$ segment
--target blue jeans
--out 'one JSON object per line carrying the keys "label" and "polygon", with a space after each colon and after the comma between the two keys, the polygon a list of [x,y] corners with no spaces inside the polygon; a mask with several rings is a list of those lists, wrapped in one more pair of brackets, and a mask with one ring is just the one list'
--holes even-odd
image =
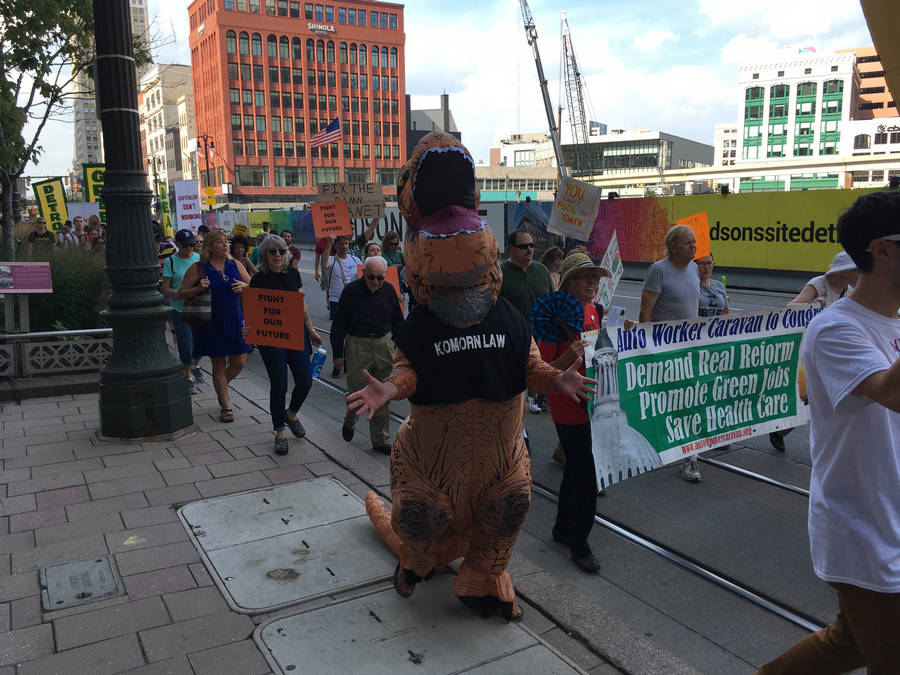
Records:
{"label": "blue jeans", "polygon": [[193,365],[193,337],[191,325],[182,321],[182,312],[172,309],[171,312],[171,318],[175,332],[179,358],[183,366],[187,367]]}
{"label": "blue jeans", "polygon": [[270,382],[270,411],[274,432],[279,432],[285,430],[285,402],[287,387],[287,367],[290,369],[294,382],[289,408],[294,413],[298,412],[309,392],[312,380],[311,363],[311,347],[308,333],[305,337],[305,347],[303,351],[260,345],[258,349],[265,365]]}

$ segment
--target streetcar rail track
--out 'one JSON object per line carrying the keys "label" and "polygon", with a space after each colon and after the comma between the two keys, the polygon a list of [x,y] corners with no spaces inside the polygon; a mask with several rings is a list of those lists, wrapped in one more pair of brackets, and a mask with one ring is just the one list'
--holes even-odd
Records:
{"label": "streetcar rail track", "polygon": [[[814,619],[704,566],[698,561],[692,560],[645,536],[639,532],[625,525],[596,514],[594,518],[595,523],[635,545],[660,557],[668,562],[705,580],[785,620],[811,632],[816,632],[823,627]],[[716,460],[701,458],[707,463],[760,482],[808,496],[807,490]],[[558,499],[558,492],[533,481],[532,492],[555,503]],[[343,396],[347,395],[347,389],[326,380],[316,378],[320,385]],[[394,413],[390,413],[391,419],[401,424],[405,419]],[[329,331],[317,328],[317,332],[329,333]]]}

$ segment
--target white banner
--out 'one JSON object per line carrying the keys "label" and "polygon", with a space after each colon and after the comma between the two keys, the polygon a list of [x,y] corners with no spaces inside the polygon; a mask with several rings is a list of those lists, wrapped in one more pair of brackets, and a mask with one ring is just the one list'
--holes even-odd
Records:
{"label": "white banner", "polygon": [[551,212],[547,228],[551,232],[582,241],[588,241],[597,216],[602,192],[600,188],[566,177],[562,177]]}
{"label": "white banner", "polygon": [[179,229],[189,229],[196,234],[198,226],[202,224],[201,209],[200,204],[198,182],[194,180],[174,180],[173,184],[175,195],[176,216]]}
{"label": "white banner", "polygon": [[91,215],[100,215],[99,211],[100,205],[98,202],[69,202],[67,205],[68,215],[71,220],[79,216],[86,220]]}
{"label": "white banner", "polygon": [[620,257],[616,234],[614,231],[600,265],[604,269],[610,272],[611,277],[601,277],[597,300],[603,307],[608,309],[611,305],[612,300],[614,293],[623,273],[623,266]]}

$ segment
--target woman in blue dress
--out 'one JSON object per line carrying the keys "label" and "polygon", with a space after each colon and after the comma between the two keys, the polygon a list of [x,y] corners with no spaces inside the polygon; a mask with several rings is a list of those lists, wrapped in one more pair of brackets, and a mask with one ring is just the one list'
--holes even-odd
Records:
{"label": "woman in blue dress", "polygon": [[250,277],[243,265],[230,257],[228,239],[222,230],[213,230],[206,235],[199,261],[187,270],[178,294],[181,299],[194,297],[208,288],[212,299],[212,319],[210,323],[194,325],[195,356],[209,356],[211,361],[213,382],[221,410],[219,418],[221,422],[232,422],[234,418],[230,403],[228,384],[243,370],[249,348],[242,337],[243,317],[241,302],[241,292],[249,285]]}

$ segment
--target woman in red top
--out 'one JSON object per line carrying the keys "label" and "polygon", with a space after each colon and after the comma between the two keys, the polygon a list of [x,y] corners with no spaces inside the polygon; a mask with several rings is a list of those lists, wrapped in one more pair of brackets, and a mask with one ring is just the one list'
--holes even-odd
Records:
{"label": "woman in red top", "polygon": [[[591,441],[590,418],[585,407],[568,396],[551,393],[548,397],[552,415],[566,459],[560,488],[557,515],[552,534],[554,540],[568,546],[574,562],[582,570],[588,573],[597,573],[601,568],[587,541],[596,511],[597,488]],[[583,305],[584,317],[582,332],[600,329],[600,317],[593,303],[598,290],[599,279],[610,274],[593,263],[588,255],[576,251],[563,260],[560,270],[560,288],[575,297]],[[556,368],[564,370],[579,358],[583,359],[586,340],[569,340],[558,344],[538,343],[542,358]],[[578,371],[585,375],[584,365]]]}

